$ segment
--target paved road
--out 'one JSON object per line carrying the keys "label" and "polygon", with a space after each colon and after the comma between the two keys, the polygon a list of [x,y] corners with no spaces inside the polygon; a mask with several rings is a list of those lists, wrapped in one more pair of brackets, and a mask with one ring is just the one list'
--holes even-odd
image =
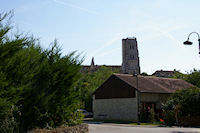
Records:
{"label": "paved road", "polygon": [[172,128],[160,127],[144,126],[135,126],[123,124],[112,124],[100,123],[97,123],[93,124],[89,124],[89,133],[200,133],[200,128]]}

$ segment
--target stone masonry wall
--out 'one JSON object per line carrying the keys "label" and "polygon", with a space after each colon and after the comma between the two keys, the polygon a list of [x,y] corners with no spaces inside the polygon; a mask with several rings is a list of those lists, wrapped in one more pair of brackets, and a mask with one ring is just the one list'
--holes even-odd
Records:
{"label": "stone masonry wall", "polygon": [[122,39],[122,71],[123,73],[134,74],[140,74],[140,72],[139,57],[137,43],[136,38],[125,38],[127,39]]}
{"label": "stone masonry wall", "polygon": [[156,103],[156,107],[157,109],[161,109],[161,107],[162,103],[166,102],[166,101],[170,94],[164,94],[150,93],[142,93],[141,96],[141,102],[152,102]]}
{"label": "stone masonry wall", "polygon": [[93,95],[93,107],[94,119],[99,120],[114,120],[127,121],[131,121],[136,122],[137,120],[137,98],[123,98],[105,99],[95,99]]}

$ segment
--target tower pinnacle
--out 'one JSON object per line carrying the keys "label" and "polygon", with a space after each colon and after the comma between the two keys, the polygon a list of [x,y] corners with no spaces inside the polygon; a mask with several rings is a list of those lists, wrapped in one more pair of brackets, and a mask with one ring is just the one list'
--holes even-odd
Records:
{"label": "tower pinnacle", "polygon": [[96,65],[94,63],[94,57],[92,57],[91,66],[92,66]]}

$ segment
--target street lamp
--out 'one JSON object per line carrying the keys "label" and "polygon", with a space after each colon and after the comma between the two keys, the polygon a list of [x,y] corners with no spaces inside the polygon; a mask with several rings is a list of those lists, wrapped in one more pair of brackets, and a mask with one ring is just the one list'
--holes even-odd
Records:
{"label": "street lamp", "polygon": [[135,70],[133,74],[133,75],[136,79],[136,83],[137,95],[137,102],[138,108],[137,113],[138,119],[137,124],[140,125],[140,93],[138,87],[138,77],[137,70]]}
{"label": "street lamp", "polygon": [[195,32],[191,32],[188,36],[188,37],[187,41],[183,42],[184,45],[192,45],[192,42],[190,41],[189,40],[190,35],[194,33],[195,34],[198,36],[199,48],[199,55],[200,53],[200,37],[199,33]]}

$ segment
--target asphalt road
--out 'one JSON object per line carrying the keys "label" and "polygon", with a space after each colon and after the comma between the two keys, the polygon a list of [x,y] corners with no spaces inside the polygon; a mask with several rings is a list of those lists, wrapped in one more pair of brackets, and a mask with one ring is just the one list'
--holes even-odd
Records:
{"label": "asphalt road", "polygon": [[171,127],[173,128],[164,127],[146,126],[138,126],[123,124],[113,124],[103,123],[99,123],[91,124],[90,122],[89,127],[89,133],[200,133],[200,128],[185,128]]}

